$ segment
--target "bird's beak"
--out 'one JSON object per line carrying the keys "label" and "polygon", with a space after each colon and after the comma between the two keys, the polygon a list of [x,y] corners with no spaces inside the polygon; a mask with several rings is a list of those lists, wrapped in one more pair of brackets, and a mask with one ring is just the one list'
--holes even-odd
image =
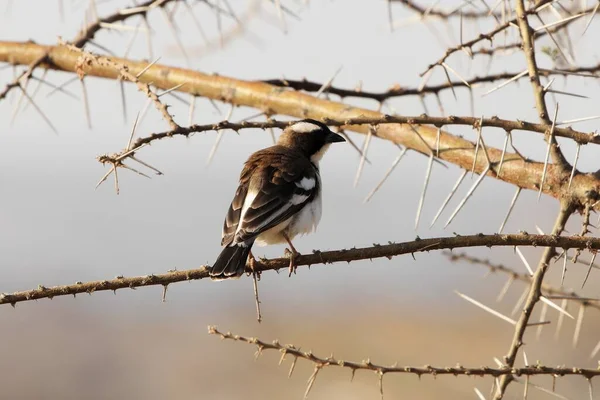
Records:
{"label": "bird's beak", "polygon": [[345,142],[346,140],[340,135],[333,132],[331,132],[327,135],[326,139],[326,143]]}

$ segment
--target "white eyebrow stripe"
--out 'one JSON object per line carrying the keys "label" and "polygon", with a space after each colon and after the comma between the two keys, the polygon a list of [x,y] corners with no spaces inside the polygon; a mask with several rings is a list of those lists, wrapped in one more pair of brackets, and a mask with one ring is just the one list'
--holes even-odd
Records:
{"label": "white eyebrow stripe", "polygon": [[294,132],[301,133],[305,133],[319,130],[323,129],[320,126],[313,123],[307,122],[298,122],[294,124],[291,127]]}
{"label": "white eyebrow stripe", "polygon": [[313,189],[315,187],[316,183],[315,179],[310,177],[303,177],[301,181],[295,183],[297,187],[301,188],[308,191],[309,190]]}

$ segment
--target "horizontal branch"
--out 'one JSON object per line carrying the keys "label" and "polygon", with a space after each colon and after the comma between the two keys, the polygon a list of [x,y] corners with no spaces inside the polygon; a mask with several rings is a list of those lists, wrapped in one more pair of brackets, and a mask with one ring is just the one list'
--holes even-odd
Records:
{"label": "horizontal branch", "polygon": [[411,0],[390,0],[388,1],[401,3],[406,7],[421,15],[424,18],[428,16],[433,16],[445,19],[452,17],[459,17],[467,19],[472,19],[489,18],[493,15],[495,17],[500,17],[500,14],[492,14],[488,11],[472,11],[468,10],[466,11],[462,10],[462,5],[450,11],[447,11],[430,6],[424,7]]}
{"label": "horizontal branch", "polygon": [[435,367],[427,365],[421,367],[413,366],[399,366],[395,365],[387,366],[374,364],[369,360],[359,362],[342,360],[331,357],[324,358],[315,355],[310,351],[306,352],[293,345],[282,345],[276,340],[270,343],[261,340],[257,338],[247,337],[222,332],[213,326],[208,326],[208,334],[217,335],[222,338],[241,342],[257,346],[257,357],[264,350],[275,350],[281,353],[283,359],[288,355],[292,357],[304,359],[319,366],[319,368],[330,366],[336,366],[350,369],[354,372],[358,370],[373,371],[381,376],[387,373],[414,374],[419,376],[424,375],[481,376],[497,377],[505,375],[525,376],[544,375],[560,376],[577,375],[590,379],[600,375],[600,369],[589,369],[574,367],[549,367],[541,365],[528,366],[519,368],[511,367],[492,368],[488,367],[465,367],[461,366],[449,367]]}
{"label": "horizontal branch", "polygon": [[[529,285],[532,281],[532,276],[527,273],[520,273],[502,264],[496,264],[486,259],[477,258],[464,253],[455,254],[450,252],[443,253],[453,262],[463,261],[471,264],[480,265],[488,268],[491,273],[499,272],[508,275],[512,280],[524,282]],[[600,305],[597,300],[584,297],[572,290],[568,290],[556,287],[546,283],[542,283],[541,289],[544,296],[551,299],[556,298],[568,299],[568,300],[593,309],[600,310]]]}
{"label": "horizontal branch", "polygon": [[[148,0],[133,7],[121,9],[103,18],[99,18],[83,27],[83,29],[73,38],[72,42],[74,46],[81,48],[94,38],[95,35],[107,24],[113,24],[119,22],[123,22],[134,16],[141,16],[145,17],[150,10],[163,7],[169,3],[176,0]],[[27,69],[23,71],[12,81],[6,85],[4,89],[0,92],[0,100],[4,99],[13,88],[18,87],[24,84],[23,82],[30,78],[36,68],[37,68],[43,63],[47,61],[48,51],[40,54],[30,62]]]}
{"label": "horizontal branch", "polygon": [[[423,239],[418,238],[414,241],[381,245],[376,244],[369,247],[337,250],[331,251],[315,251],[311,254],[298,255],[295,259],[296,266],[306,266],[382,258],[391,258],[397,256],[435,250],[472,247],[523,246],[568,248],[596,250],[600,250],[600,238],[571,236],[529,235],[531,234],[521,234],[499,235],[501,234],[487,235],[482,234],[467,236],[460,236]],[[133,277],[119,277],[109,280],[86,282],[78,282],[74,284],[50,287],[40,286],[36,289],[0,295],[0,304],[12,304],[32,300],[100,291],[115,291],[119,289],[161,285],[166,286],[170,284],[183,281],[204,279],[209,277],[207,265],[196,269],[177,271],[171,271],[164,274]],[[255,271],[261,272],[271,270],[277,270],[289,267],[289,258],[281,258],[256,260],[254,267]],[[246,265],[246,273],[252,273],[250,265]]]}
{"label": "horizontal branch", "polygon": [[[490,176],[525,189],[538,190],[544,173],[543,192],[557,199],[569,196],[580,210],[583,205],[600,198],[600,178],[592,174],[575,173],[570,183],[570,173],[554,166],[523,159],[520,155],[488,147],[487,155],[493,167],[503,161],[502,175],[498,176],[488,164],[486,158],[476,155],[476,147],[472,142],[440,130],[434,126],[398,123],[394,124],[380,124],[374,134],[380,138],[388,140],[424,154],[431,154],[432,149],[440,149],[439,158],[469,170],[474,166],[475,173],[486,173]],[[324,120],[346,120],[352,118],[378,119],[386,116],[378,112],[324,99],[320,99],[305,93],[287,90],[261,82],[249,82],[221,76],[210,75],[195,71],[156,64],[149,67],[147,62],[116,58],[110,58],[117,63],[126,66],[131,73],[139,77],[139,81],[166,90],[178,87],[178,91],[226,102],[231,104],[256,108],[270,115],[286,115],[303,118],[307,117]],[[42,46],[31,43],[0,42],[0,61],[26,64],[48,50],[51,63],[45,67],[74,73],[78,71],[81,55],[63,46]],[[84,72],[88,75],[119,80],[120,72],[105,65],[93,64],[87,66]],[[370,130],[370,124],[349,126],[350,130],[365,134]],[[518,129],[524,129],[526,124],[517,121]],[[420,122],[417,118],[413,118],[415,124]],[[596,204],[594,209],[600,208],[600,204]],[[590,140],[597,140],[585,135]]]}
{"label": "horizontal branch", "polygon": [[[376,101],[381,102],[394,97],[411,96],[422,96],[428,94],[437,94],[444,90],[460,87],[466,88],[483,83],[491,83],[499,80],[515,78],[520,72],[505,72],[503,73],[493,74],[481,76],[476,76],[465,81],[460,80],[447,82],[434,85],[428,85],[416,88],[412,87],[403,87],[396,85],[387,90],[377,92],[358,89],[346,89],[330,85],[328,86],[321,82],[312,81],[305,79],[298,80],[288,79],[277,79],[263,80],[263,82],[277,86],[286,87],[296,90],[303,90],[309,92],[317,92],[326,87],[322,92],[336,95],[342,98],[351,97],[372,99]],[[579,75],[584,74],[591,78],[600,78],[600,63],[589,66],[566,69],[539,69],[539,75],[544,77],[555,76],[567,76],[575,74]],[[514,44],[518,49],[519,44]]]}
{"label": "horizontal branch", "polygon": [[[324,118],[323,121],[329,125],[350,129],[356,125],[373,125],[380,126],[386,124],[393,124],[432,125],[441,127],[450,125],[465,126],[476,128],[480,125],[484,127],[495,127],[507,131],[520,130],[544,134],[548,130],[546,125],[524,121],[516,121],[501,119],[497,117],[487,118],[478,118],[462,116],[436,117],[424,115],[416,116],[396,116],[386,115],[381,117],[369,118],[360,117],[344,119]],[[272,119],[268,121],[245,121],[237,123],[226,120],[210,124],[193,125],[186,127],[181,127],[171,130],[152,134],[145,137],[138,138],[130,148],[134,149],[149,144],[157,140],[175,136],[189,136],[194,133],[228,129],[236,131],[247,129],[254,129],[285,128],[295,121],[278,121]],[[585,144],[600,144],[600,135],[576,131],[569,127],[567,128],[555,128],[554,135],[561,137],[566,137]],[[448,149],[440,149],[441,154]]]}

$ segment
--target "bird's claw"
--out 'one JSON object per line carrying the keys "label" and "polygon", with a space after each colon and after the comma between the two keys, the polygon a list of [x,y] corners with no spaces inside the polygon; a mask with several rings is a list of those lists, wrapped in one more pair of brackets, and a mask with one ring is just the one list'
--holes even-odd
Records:
{"label": "bird's claw", "polygon": [[255,267],[256,259],[251,252],[248,257],[248,261],[250,269],[252,272],[251,274],[256,276],[257,280],[260,280],[261,274],[261,272],[256,270]]}
{"label": "bird's claw", "polygon": [[297,265],[296,264],[296,258],[301,254],[296,251],[293,249],[291,250],[287,248],[285,250],[285,255],[290,258],[289,267],[289,273],[288,277],[291,277],[292,273],[296,274]]}

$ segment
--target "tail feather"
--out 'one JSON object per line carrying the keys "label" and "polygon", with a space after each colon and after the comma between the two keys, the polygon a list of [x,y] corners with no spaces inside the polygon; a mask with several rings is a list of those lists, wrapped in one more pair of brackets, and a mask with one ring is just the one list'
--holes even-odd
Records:
{"label": "tail feather", "polygon": [[239,277],[244,273],[246,262],[252,246],[252,242],[243,247],[242,244],[229,246],[224,248],[210,269],[209,274],[212,279],[222,279]]}

